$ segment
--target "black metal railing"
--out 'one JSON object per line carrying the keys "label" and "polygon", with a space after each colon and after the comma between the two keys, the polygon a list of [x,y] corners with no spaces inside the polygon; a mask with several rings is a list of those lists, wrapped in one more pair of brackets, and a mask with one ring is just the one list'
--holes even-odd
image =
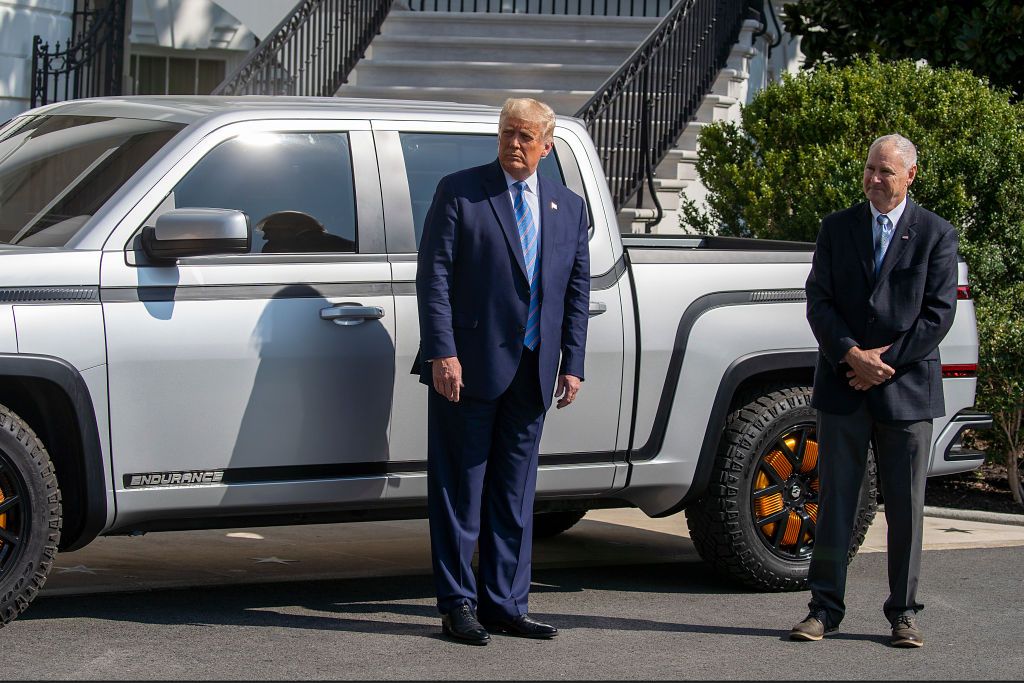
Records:
{"label": "black metal railing", "polygon": [[575,115],[585,121],[600,154],[616,209],[620,209],[635,196],[637,208],[642,207],[646,183],[655,209],[655,216],[645,221],[652,226],[664,215],[653,186],[655,169],[693,118],[726,61],[749,11],[761,3],[749,0],[680,0],[630,57],[595,93]]}
{"label": "black metal railing", "polygon": [[649,17],[662,16],[667,13],[676,0],[408,0],[409,8],[414,11],[481,12],[492,13],[518,13],[590,16],[634,16]]}
{"label": "black metal railing", "polygon": [[121,94],[124,64],[125,34],[127,0],[108,0],[104,2],[92,2],[88,0],[77,0],[72,15],[72,34],[64,46],[58,41],[52,47],[38,35],[33,37],[30,104],[34,107],[54,102],[78,98]]}
{"label": "black metal railing", "polygon": [[213,91],[213,95],[276,95],[333,96],[363,55],[370,42],[378,32],[392,5],[392,0],[302,0],[248,56],[244,62]]}

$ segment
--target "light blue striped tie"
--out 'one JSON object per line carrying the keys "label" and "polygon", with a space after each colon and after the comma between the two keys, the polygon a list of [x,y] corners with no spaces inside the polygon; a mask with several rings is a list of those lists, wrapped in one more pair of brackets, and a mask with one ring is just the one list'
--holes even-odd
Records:
{"label": "light blue striped tie", "polygon": [[539,342],[539,317],[540,313],[539,296],[538,255],[538,230],[525,197],[526,185],[523,181],[514,182],[515,193],[514,212],[523,253],[530,287],[530,297],[528,317],[524,337],[524,345],[531,350],[535,350]]}
{"label": "light blue striped tie", "polygon": [[877,278],[880,271],[881,265],[890,242],[892,236],[893,228],[891,221],[888,216],[884,214],[880,214],[876,220],[880,228],[879,239],[876,245],[874,257],[875,263],[875,274]]}

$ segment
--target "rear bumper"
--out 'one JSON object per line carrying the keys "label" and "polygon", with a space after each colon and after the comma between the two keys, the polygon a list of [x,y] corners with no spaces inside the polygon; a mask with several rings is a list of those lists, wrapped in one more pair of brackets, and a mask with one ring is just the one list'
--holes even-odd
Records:
{"label": "rear bumper", "polygon": [[993,418],[991,414],[978,411],[971,407],[958,412],[947,422],[934,444],[934,455],[939,457],[933,457],[931,475],[949,474],[973,469],[984,463],[986,452],[965,447],[961,441],[964,430],[981,430],[993,428]]}

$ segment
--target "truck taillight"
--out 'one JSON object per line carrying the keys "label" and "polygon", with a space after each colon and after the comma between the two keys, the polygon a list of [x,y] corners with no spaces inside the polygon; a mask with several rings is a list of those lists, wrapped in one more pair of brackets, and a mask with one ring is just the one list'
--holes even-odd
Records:
{"label": "truck taillight", "polygon": [[957,300],[968,300],[972,298],[971,290],[970,285],[961,285],[957,287]]}
{"label": "truck taillight", "polygon": [[969,378],[977,376],[977,364],[942,364],[942,378]]}

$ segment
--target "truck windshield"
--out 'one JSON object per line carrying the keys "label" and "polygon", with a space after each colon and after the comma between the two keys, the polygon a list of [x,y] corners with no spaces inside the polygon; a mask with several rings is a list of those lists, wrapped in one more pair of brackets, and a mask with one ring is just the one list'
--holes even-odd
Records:
{"label": "truck windshield", "polygon": [[184,126],[180,124],[145,120],[73,115],[40,115],[15,120],[5,127],[0,138],[0,244],[55,247],[65,246],[87,221],[112,195],[126,181]]}

